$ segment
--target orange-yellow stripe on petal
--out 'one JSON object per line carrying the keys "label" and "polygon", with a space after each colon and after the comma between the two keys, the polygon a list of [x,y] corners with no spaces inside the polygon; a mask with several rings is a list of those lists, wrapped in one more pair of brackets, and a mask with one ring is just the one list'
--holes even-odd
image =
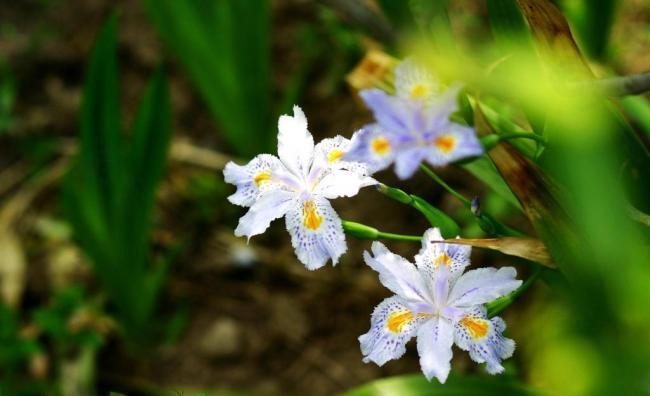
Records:
{"label": "orange-yellow stripe on petal", "polygon": [[419,84],[414,84],[410,89],[409,93],[411,98],[414,99],[422,99],[428,96],[429,94],[429,89],[425,84],[417,83]]}
{"label": "orange-yellow stripe on petal", "polygon": [[318,212],[317,208],[313,201],[310,200],[303,203],[303,223],[306,228],[310,230],[315,231],[319,229],[324,219]]}
{"label": "orange-yellow stripe on petal", "polygon": [[327,155],[327,159],[329,163],[332,163],[338,161],[345,153],[342,151],[338,149],[332,149]]}
{"label": "orange-yellow stripe on petal", "polygon": [[371,140],[371,150],[376,153],[380,155],[384,155],[388,153],[391,149],[391,145],[388,139],[384,137],[377,137]]}
{"label": "orange-yellow stripe on petal", "polygon": [[478,339],[482,338],[486,336],[489,328],[489,323],[487,320],[474,317],[470,316],[466,316],[458,322],[467,329],[469,333],[474,339]]}
{"label": "orange-yellow stripe on petal", "polygon": [[433,264],[435,269],[441,265],[443,265],[450,268],[452,261],[451,257],[446,254],[447,253],[443,253],[438,256],[435,259]]}
{"label": "orange-yellow stripe on petal", "polygon": [[271,180],[271,172],[270,170],[266,170],[258,173],[253,177],[254,184],[258,187],[260,187],[263,183],[268,182]]}
{"label": "orange-yellow stripe on petal", "polygon": [[412,312],[408,311],[404,311],[400,312],[395,312],[390,314],[386,322],[386,328],[390,331],[394,333],[399,333],[403,330],[404,326],[408,324],[412,319],[413,321],[413,316]]}
{"label": "orange-yellow stripe on petal", "polygon": [[446,154],[451,152],[454,149],[456,145],[456,138],[453,136],[448,135],[444,135],[437,138],[436,139],[434,143],[437,148],[441,151]]}

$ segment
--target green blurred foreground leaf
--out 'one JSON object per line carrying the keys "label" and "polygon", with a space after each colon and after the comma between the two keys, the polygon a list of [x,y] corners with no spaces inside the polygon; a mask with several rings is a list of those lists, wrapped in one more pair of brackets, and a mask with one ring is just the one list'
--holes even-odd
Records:
{"label": "green blurred foreground leaf", "polygon": [[79,152],[65,180],[63,195],[65,212],[74,229],[74,236],[93,263],[98,276],[109,294],[127,331],[140,334],[148,323],[164,268],[152,271],[148,266],[148,256],[151,220],[156,190],[163,173],[170,137],[170,109],[167,85],[163,72],[159,69],[149,83],[133,124],[129,141],[122,141],[120,122],[116,52],[116,19],[114,15],[101,30],[92,53],[85,84],[80,126],[81,132]]}
{"label": "green blurred foreground leaf", "polygon": [[506,377],[456,376],[452,374],[445,384],[440,384],[435,381],[429,382],[420,374],[401,376],[374,381],[345,393],[341,396],[433,396],[470,395],[474,396],[487,395],[508,395],[512,396],[537,394]]}
{"label": "green blurred foreground leaf", "polygon": [[270,34],[270,8],[267,0],[224,0],[220,1],[200,0],[143,0],[146,7],[162,38],[183,65],[221,127],[222,132],[235,152],[242,156],[249,157],[261,152],[268,152],[273,142],[274,135],[272,123],[269,40]]}

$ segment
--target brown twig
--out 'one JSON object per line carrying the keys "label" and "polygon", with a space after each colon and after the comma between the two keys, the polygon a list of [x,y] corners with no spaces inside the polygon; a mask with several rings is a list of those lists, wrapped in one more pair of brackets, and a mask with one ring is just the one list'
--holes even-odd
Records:
{"label": "brown twig", "polygon": [[619,96],[636,95],[641,94],[650,90],[650,72],[646,72],[627,76],[623,76],[608,78],[597,80],[585,81],[573,84],[573,87],[578,90],[587,89],[594,89],[603,93],[608,96]]}

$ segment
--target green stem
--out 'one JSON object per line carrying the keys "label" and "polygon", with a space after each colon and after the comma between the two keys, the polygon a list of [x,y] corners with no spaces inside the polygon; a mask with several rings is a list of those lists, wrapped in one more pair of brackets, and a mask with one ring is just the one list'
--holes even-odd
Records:
{"label": "green stem", "polygon": [[375,228],[360,223],[343,220],[342,223],[344,231],[347,234],[360,239],[377,240],[381,239],[390,240],[408,241],[417,242],[421,242],[421,236],[406,235],[379,231]]}
{"label": "green stem", "polygon": [[443,180],[431,169],[425,165],[421,163],[420,167],[426,174],[439,184],[451,194],[455,196],[459,200],[467,207],[471,207],[471,202],[461,194],[452,188]]}
{"label": "green stem", "polygon": [[543,270],[543,267],[537,264],[535,270],[533,273],[520,287],[511,293],[507,295],[494,300],[486,305],[488,313],[487,314],[489,318],[491,318],[499,314],[509,306],[535,282],[540,276]]}

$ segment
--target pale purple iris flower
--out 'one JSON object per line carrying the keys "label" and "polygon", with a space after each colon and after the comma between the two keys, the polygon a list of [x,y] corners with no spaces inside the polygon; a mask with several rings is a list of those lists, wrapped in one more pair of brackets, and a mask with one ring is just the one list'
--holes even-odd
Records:
{"label": "pale purple iris flower", "polygon": [[372,173],[387,168],[391,163],[395,163],[395,171],[399,178],[404,179],[410,178],[424,160],[437,168],[461,159],[481,155],[483,150],[474,129],[451,121],[449,116],[457,110],[458,86],[453,86],[443,91],[428,72],[409,59],[397,66],[395,73],[395,81],[396,95],[390,95],[381,89],[370,89],[361,91],[360,96],[373,113],[376,122],[365,126],[352,136],[352,145],[345,159],[366,163]]}
{"label": "pale purple iris flower", "polygon": [[469,352],[471,359],[479,363],[486,363],[486,369],[491,375],[505,371],[500,361],[511,356],[515,347],[514,341],[504,337],[505,323],[500,317],[488,319],[485,304],[517,289],[523,282],[515,279],[516,271],[512,267],[476,269],[463,273],[469,264],[471,247],[438,242],[443,239],[438,229],[433,227],[424,234],[421,250],[415,258],[415,265],[400,256],[392,253],[381,243],[375,241],[372,246],[372,254],[365,252],[364,257],[367,264],[379,273],[379,282],[396,294],[379,303],[372,314],[370,331],[359,337],[364,362],[373,362],[380,366],[391,360],[401,357],[406,351],[405,345],[412,337],[416,337],[421,368],[427,379],[437,378],[439,382],[444,383],[451,369],[452,347],[454,343],[461,349]]}

